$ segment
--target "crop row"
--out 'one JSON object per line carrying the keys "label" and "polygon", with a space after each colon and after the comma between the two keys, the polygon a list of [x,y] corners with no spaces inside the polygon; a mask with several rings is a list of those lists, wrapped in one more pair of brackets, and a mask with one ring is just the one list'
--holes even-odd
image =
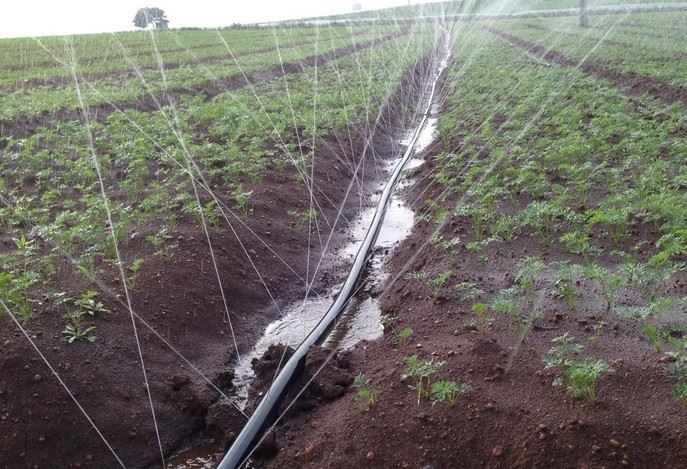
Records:
{"label": "crop row", "polygon": [[[4,39],[0,42],[0,62],[4,68],[23,68],[30,69],[54,64],[54,54],[64,57],[66,53],[65,45],[69,45],[82,63],[95,63],[121,59],[123,50],[134,55],[145,54],[152,55],[156,50],[161,53],[182,49],[195,49],[222,46],[226,42],[239,48],[261,43],[268,45],[275,37],[284,42],[304,39],[310,36],[311,30],[307,28],[288,28],[284,29],[262,28],[231,29],[188,31],[156,31],[132,32],[64,37]],[[358,32],[363,28],[351,27],[331,27],[339,34]]]}
{"label": "crop row", "polygon": [[[307,30],[294,29],[262,31],[260,35],[253,38],[226,34],[207,32],[202,43],[187,43],[183,31],[175,36],[177,42],[175,47],[166,49],[156,49],[156,43],[141,51],[132,50],[120,43],[108,49],[91,51],[95,56],[82,55],[67,41],[58,48],[48,50],[49,58],[40,63],[31,63],[25,67],[5,66],[0,76],[0,85],[9,88],[26,88],[25,84],[41,80],[45,81],[61,77],[70,79],[71,71],[62,64],[76,60],[80,74],[132,72],[133,65],[140,68],[156,68],[161,61],[163,65],[174,64],[192,64],[199,60],[215,57],[223,57],[227,60],[231,60],[231,54],[242,55],[276,48],[277,44],[288,47],[289,44],[300,44],[313,40],[307,34]],[[322,32],[335,37],[346,37],[364,33],[365,30],[349,28],[329,28]]]}
{"label": "crop row", "polygon": [[[434,188],[429,196],[420,194],[425,218],[440,229],[430,245],[439,260],[408,276],[419,281],[433,298],[452,297],[466,305],[468,325],[481,333],[514,330],[517,341],[527,336],[538,321],[549,321],[571,328],[592,316],[594,325],[586,330],[588,347],[583,351],[571,337],[576,330],[562,328],[549,352],[539,349],[546,366],[560,369],[558,384],[566,380],[573,397],[597,398],[593,386],[580,393],[572,378],[582,378],[592,385],[603,375],[612,371],[607,362],[620,358],[619,349],[630,350],[635,354],[655,353],[667,351],[674,363],[667,370],[675,381],[675,396],[687,403],[685,324],[674,321],[684,313],[687,301],[679,295],[687,256],[687,172],[684,165],[687,152],[687,118],[682,105],[668,106],[647,96],[631,101],[612,85],[571,66],[551,67],[505,41],[480,30],[464,29],[464,38],[455,49],[452,76],[455,85],[439,126],[439,137],[446,150],[438,154],[436,166],[424,182]],[[463,262],[476,262],[470,274],[486,282],[451,282]],[[640,334],[630,338],[617,338],[603,329],[612,321]],[[465,235],[453,239],[444,235],[448,220],[451,226],[466,226]],[[607,341],[623,341],[623,347],[595,346],[601,335]],[[464,255],[455,256],[457,246],[464,246]],[[487,284],[486,278],[505,280]],[[559,322],[570,316],[570,323]]]}
{"label": "crop row", "polygon": [[[372,41],[384,39],[376,29],[360,37],[350,38],[339,38],[328,35],[321,35],[310,43],[283,50],[275,50],[244,56],[234,61],[230,55],[228,63],[197,64],[192,66],[167,70],[142,70],[134,76],[122,79],[112,78],[104,78],[93,83],[87,82],[83,84],[83,93],[90,106],[144,100],[146,95],[155,94],[165,91],[202,88],[206,84],[234,79],[244,83],[243,75],[265,71],[286,64],[305,62],[316,56],[347,48],[354,52],[358,47],[363,48]],[[43,87],[27,92],[19,91],[3,96],[0,100],[0,120],[9,121],[19,116],[28,116],[77,109],[79,104],[74,85],[69,86]]]}
{"label": "crop row", "polygon": [[[373,120],[382,104],[395,92],[403,74],[432,48],[434,33],[419,27],[414,33],[313,68],[245,89],[223,92],[210,101],[198,96],[184,96],[173,106],[163,106],[158,112],[146,113],[131,110],[112,114],[102,123],[59,122],[26,139],[10,139],[2,150],[0,189],[0,223],[7,238],[15,239],[11,246],[4,245],[0,261],[4,272],[0,282],[0,293],[27,322],[34,313],[39,297],[57,301],[64,296],[63,292],[50,292],[50,280],[56,276],[65,253],[75,259],[87,279],[97,278],[115,261],[112,240],[108,235],[103,203],[91,151],[97,155],[116,227],[117,243],[123,243],[135,233],[143,238],[158,258],[171,260],[175,254],[178,226],[189,217],[214,229],[219,228],[228,207],[245,217],[252,215],[251,187],[260,181],[267,168],[295,168],[296,183],[305,183],[306,166],[325,142],[322,136],[344,132],[362,132],[365,116]],[[145,256],[127,252],[126,267],[131,288],[135,287]],[[67,335],[75,340],[90,340],[96,336],[78,314]],[[207,187],[223,187],[222,192],[231,196],[221,201],[210,196]],[[205,188],[200,199],[194,198],[190,175]],[[303,217],[318,217],[317,213],[293,211],[294,222],[300,222]],[[89,128],[93,137],[93,148],[89,143]]]}
{"label": "crop row", "polygon": [[[687,42],[687,37],[675,36],[669,44],[650,38],[641,39],[641,34],[637,34],[635,39],[612,30],[607,34],[602,30],[590,31],[577,27],[578,35],[562,35],[556,31],[519,27],[514,22],[515,28],[510,32],[523,39],[538,44],[545,48],[551,48],[575,60],[601,64],[627,75],[639,74],[670,85],[683,87],[687,85],[687,63],[684,59],[684,49]],[[612,41],[627,41],[629,47],[602,41],[605,36]],[[687,14],[675,13],[679,15],[687,18]]]}

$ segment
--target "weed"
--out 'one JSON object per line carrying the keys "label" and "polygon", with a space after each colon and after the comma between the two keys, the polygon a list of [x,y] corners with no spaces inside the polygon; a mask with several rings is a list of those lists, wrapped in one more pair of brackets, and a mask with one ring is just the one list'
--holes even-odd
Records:
{"label": "weed", "polygon": [[380,323],[385,331],[393,329],[393,327],[398,320],[398,318],[394,316],[384,314],[380,316]]}

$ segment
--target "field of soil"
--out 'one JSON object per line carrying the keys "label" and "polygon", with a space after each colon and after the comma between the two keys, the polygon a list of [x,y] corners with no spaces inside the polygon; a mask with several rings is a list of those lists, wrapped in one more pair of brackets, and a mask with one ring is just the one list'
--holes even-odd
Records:
{"label": "field of soil", "polygon": [[[247,388],[233,378],[269,328],[312,298],[332,298],[350,271],[356,219],[378,201],[391,162],[400,159],[427,106],[432,141],[413,156],[396,194],[413,214],[411,233],[391,248],[373,248],[348,312],[367,299],[380,308],[372,320],[382,337],[342,350],[314,345],[245,467],[267,468],[683,468],[687,466],[687,91],[685,12],[619,10],[591,16],[586,28],[571,13],[509,16],[511,6],[474,21],[423,18],[419,8],[417,20],[360,22],[76,37],[67,47],[57,38],[0,42],[0,468],[146,468],[193,469],[214,467],[236,439],[297,344],[275,344],[251,363],[256,376]],[[72,53],[72,64],[60,60],[59,46]],[[354,333],[339,324],[338,339]],[[436,74],[444,51],[448,68]]]}

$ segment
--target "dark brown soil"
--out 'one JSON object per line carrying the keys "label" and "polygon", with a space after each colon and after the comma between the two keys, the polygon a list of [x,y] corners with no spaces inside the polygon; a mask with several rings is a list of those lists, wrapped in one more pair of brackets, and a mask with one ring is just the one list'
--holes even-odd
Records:
{"label": "dark brown soil", "polygon": [[[166,456],[186,445],[199,432],[219,439],[227,436],[220,433],[242,426],[243,418],[231,407],[217,401],[217,392],[155,334],[153,329],[220,388],[231,394],[231,371],[235,356],[234,347],[203,231],[195,218],[181,216],[175,233],[179,246],[171,260],[153,256],[143,238],[152,227],[145,227],[120,246],[127,261],[141,256],[146,260],[133,294],[133,308],[151,327],[137,321],[150,387]],[[125,307],[116,269],[107,268],[98,287],[111,314],[95,319],[97,339],[92,345],[81,341],[67,346],[61,333],[65,322],[62,312],[36,310],[27,330],[127,467],[157,467],[159,454],[129,314]],[[260,183],[246,186],[246,190],[253,190],[253,213],[243,221],[270,245],[283,260],[279,260],[267,247],[239,223],[233,223],[243,247],[229,229],[211,229],[211,237],[239,351],[247,352],[282,306],[303,296],[308,230],[298,227],[284,208],[307,209],[309,202],[308,192],[297,181],[295,169],[271,168]],[[17,328],[4,316],[0,342],[0,407],[3,429],[0,439],[0,467],[116,467],[115,459]],[[325,239],[352,175],[341,161],[358,161],[369,143],[363,168],[370,186],[359,195],[355,189],[344,206],[343,217],[353,217],[374,186],[375,159],[393,156],[409,116],[418,93],[411,92],[417,82],[424,82],[423,65],[409,71],[398,93],[383,107],[376,122],[359,128],[374,130],[367,140],[362,131],[354,132],[351,150],[347,136],[331,136],[318,148],[314,179],[321,192],[315,196],[322,210],[319,220],[320,235]],[[93,286],[77,276],[66,259],[59,262],[60,274],[51,289],[77,296]],[[334,273],[323,269],[314,289],[328,288]],[[321,249],[317,236],[311,236],[311,263],[318,259]],[[217,196],[231,206],[229,189],[214,187]],[[333,249],[344,239],[337,232]]]}
{"label": "dark brown soil", "polygon": [[[373,407],[356,400],[351,389],[340,399],[305,413],[294,413],[276,432],[277,457],[256,459],[258,467],[299,467],[518,468],[687,467],[687,415],[672,395],[673,382],[666,376],[666,364],[642,337],[635,322],[621,320],[613,313],[604,313],[594,286],[583,282],[577,311],[569,311],[562,302],[546,294],[539,306],[545,313],[522,342],[504,318],[494,318],[493,326],[483,334],[468,326],[470,303],[449,295],[432,299],[418,282],[400,278],[382,298],[382,312],[399,318],[394,331],[407,326],[414,330],[410,343],[402,348],[395,343],[393,330],[380,340],[359,346],[347,358],[353,374],[363,373],[380,393]],[[456,216],[440,233],[447,238],[458,236],[464,241],[454,261],[429,248],[414,258],[419,248],[435,228],[423,221],[394,253],[388,270],[395,273],[424,269],[439,272],[450,267],[454,272],[449,283],[472,281],[489,295],[514,283],[514,261],[528,255],[542,256],[546,261],[565,259],[580,262],[556,245],[544,249],[530,236],[487,250],[488,263],[481,262],[463,246],[471,239],[469,222]],[[545,369],[542,360],[550,347],[551,339],[568,330],[585,344],[585,351],[612,364],[616,372],[601,379],[599,399],[594,403],[572,399],[564,389],[551,386],[556,373]],[[441,377],[469,384],[472,390],[453,406],[422,401],[418,406],[416,392],[399,379],[405,366],[403,358],[413,355],[445,361]],[[431,159],[414,175],[418,179],[432,173],[436,163]],[[684,275],[673,285],[678,295],[687,291]],[[595,334],[592,326],[606,320],[607,325]],[[439,186],[430,189],[426,197],[437,196]]]}
{"label": "dark brown soil", "polygon": [[[270,81],[283,76],[284,74],[299,73],[305,69],[316,65],[321,66],[366,48],[371,48],[409,33],[409,27],[405,26],[397,31],[381,37],[361,43],[347,46],[322,54],[306,58],[302,60],[276,65],[266,70],[244,74],[238,74],[216,80],[209,80],[193,87],[179,88],[169,90],[163,94],[153,97],[148,94],[142,95],[136,99],[112,104],[106,103],[90,107],[89,112],[91,119],[102,122],[111,114],[123,110],[132,109],[142,112],[151,112],[159,110],[158,103],[165,103],[169,101],[175,101],[181,96],[191,96],[200,95],[209,100],[223,92],[240,89],[246,86]],[[51,113],[47,112],[39,115],[22,116],[11,120],[0,121],[0,136],[4,137],[25,138],[38,132],[41,127],[49,127],[50,123],[58,120],[63,121],[83,120],[82,112],[78,109],[64,109]]]}

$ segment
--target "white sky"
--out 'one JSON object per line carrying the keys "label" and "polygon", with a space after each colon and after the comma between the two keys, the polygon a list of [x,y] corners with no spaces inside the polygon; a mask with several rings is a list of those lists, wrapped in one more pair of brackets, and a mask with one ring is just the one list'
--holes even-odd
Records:
{"label": "white sky", "polygon": [[[408,0],[137,0],[0,0],[0,37],[13,37],[122,31],[134,29],[132,21],[137,9],[146,6],[163,8],[170,22],[170,27],[196,26],[203,27],[227,26],[233,23],[248,23],[352,12],[353,3],[361,3],[364,10],[408,4]],[[412,3],[425,3],[430,0],[413,0]]]}

